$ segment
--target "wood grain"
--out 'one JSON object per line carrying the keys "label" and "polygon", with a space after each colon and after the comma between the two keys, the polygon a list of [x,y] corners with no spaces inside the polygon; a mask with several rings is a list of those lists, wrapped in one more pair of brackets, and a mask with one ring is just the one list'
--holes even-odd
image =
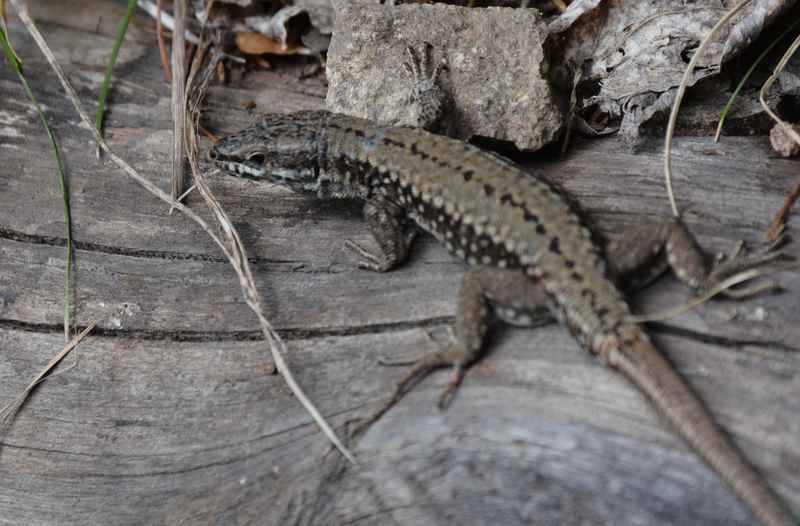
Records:
{"label": "wood grain", "polygon": [[[241,301],[237,280],[214,245],[192,224],[143,193],[107,163],[96,161],[93,146],[31,42],[12,18],[11,35],[63,147],[69,171],[75,224],[79,325],[103,315],[102,323],[30,398],[0,445],[0,524],[569,524],[752,524],[752,519],[714,475],[662,424],[632,387],[581,352],[563,329],[552,324],[535,330],[498,329],[485,359],[473,369],[448,412],[434,407],[447,373],[433,374],[353,446],[362,463],[348,467],[327,445],[271,366],[255,320]],[[376,408],[403,370],[377,366],[377,356],[411,357],[444,341],[463,267],[427,237],[416,246],[410,264],[384,276],[355,269],[340,244],[346,236],[369,242],[357,205],[317,203],[276,188],[220,178],[213,186],[246,242],[274,324],[289,339],[289,359],[303,388],[338,428]],[[791,506],[800,511],[800,277],[789,271],[778,275],[788,292],[740,302],[717,301],[678,319],[652,326],[655,342],[701,395],[724,428]],[[58,187],[46,139],[11,70],[2,68],[0,80],[0,405],[14,397],[62,345],[63,228]],[[739,238],[757,242],[796,178],[798,163],[771,155],[766,137],[728,137],[718,146],[702,136],[676,140],[676,194],[704,245],[728,251]],[[634,154],[612,139],[577,143],[564,160],[544,154],[523,159],[530,170],[555,179],[576,197],[598,227],[611,238],[627,227],[666,216],[667,206],[660,173],[660,144]],[[116,151],[166,189],[170,180],[169,88],[163,81],[151,20],[137,15],[114,85],[106,129]],[[31,2],[48,40],[59,44],[59,55],[87,105],[94,105],[103,67],[94,56],[109,47],[122,6],[97,0],[66,10],[60,2]],[[205,127],[224,134],[255,118],[242,105],[252,99],[263,112],[322,107],[325,87],[320,78],[300,81],[291,64],[277,71],[249,74],[236,86],[216,86],[210,95]],[[670,277],[635,298],[636,308],[650,312],[685,301],[688,293]]]}

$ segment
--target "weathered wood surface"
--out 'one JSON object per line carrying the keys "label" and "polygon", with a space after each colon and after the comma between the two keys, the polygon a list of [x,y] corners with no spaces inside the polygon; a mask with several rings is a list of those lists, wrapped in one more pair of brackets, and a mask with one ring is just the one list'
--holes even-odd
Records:
{"label": "weathered wood surface", "polygon": [[[428,378],[353,447],[362,463],[349,467],[329,447],[278,376],[269,375],[270,360],[252,315],[241,301],[237,280],[208,238],[180,214],[172,214],[108,164],[95,160],[93,147],[42,58],[14,20],[11,34],[63,147],[69,171],[78,253],[79,324],[101,317],[103,321],[56,376],[39,386],[0,445],[0,524],[752,524],[751,517],[719,481],[654,415],[644,400],[620,378],[583,354],[560,326],[498,331],[488,356],[473,369],[448,412],[434,406],[446,372]],[[410,264],[385,276],[354,269],[340,246],[345,236],[368,241],[357,206],[321,205],[280,190],[235,180],[219,180],[213,185],[248,246],[270,318],[289,340],[289,360],[304,389],[342,433],[345,422],[372,411],[403,371],[376,365],[377,355],[408,357],[433,346],[454,313],[453,300],[463,268],[428,238],[417,246]],[[653,329],[655,341],[707,403],[714,415],[788,503],[800,511],[800,277],[786,272],[779,276],[789,292],[737,303],[718,301]],[[12,399],[63,344],[61,329],[64,258],[60,196],[46,139],[11,70],[1,68],[0,85],[0,402]],[[740,238],[755,240],[764,231],[798,172],[796,162],[776,159],[762,138],[726,138],[720,146],[703,137],[677,140],[676,187],[692,226],[706,245],[723,251]],[[577,144],[565,160],[531,159],[530,166],[561,182],[609,235],[667,214],[658,150],[629,154],[616,139]],[[136,18],[113,94],[108,135],[117,151],[166,189],[169,176],[169,89],[163,82],[149,20]],[[66,8],[59,2],[34,2],[34,10],[87,105],[94,106],[104,57],[123,5],[88,0]],[[255,99],[261,111],[322,107],[325,88],[319,79],[301,81],[287,70],[246,77],[243,87],[214,87],[206,126],[224,133],[252,119],[240,103]],[[687,292],[668,277],[636,299],[638,307],[649,312],[684,301]]]}

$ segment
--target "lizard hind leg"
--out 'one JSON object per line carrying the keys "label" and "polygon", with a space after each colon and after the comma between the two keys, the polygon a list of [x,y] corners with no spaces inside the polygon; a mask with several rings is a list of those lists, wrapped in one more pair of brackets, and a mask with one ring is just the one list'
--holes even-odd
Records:
{"label": "lizard hind leg", "polygon": [[[751,253],[745,253],[743,241],[738,243],[733,253],[726,258],[719,258],[712,267],[707,275],[703,288],[707,290],[713,287],[736,274],[760,267],[779,259],[789,257],[776,248],[784,241],[782,236],[775,241],[761,250]],[[778,289],[779,285],[775,282],[771,281],[749,287],[724,290],[723,295],[736,299],[749,297],[768,289]]]}
{"label": "lizard hind leg", "polygon": [[[742,250],[743,242],[738,243],[735,251],[728,258],[715,258],[705,253],[683,223],[679,221],[673,221],[670,225],[665,247],[668,262],[677,276],[691,287],[701,293],[707,292],[738,273],[761,267],[784,256],[782,252],[775,250],[777,242],[767,246],[765,250],[749,253]],[[777,289],[777,283],[769,282],[747,287],[723,290],[722,295],[731,298],[739,299],[749,297],[769,289]]]}
{"label": "lizard hind leg", "polygon": [[376,421],[405,396],[413,386],[435,369],[448,366],[453,366],[452,380],[446,385],[439,398],[439,408],[446,408],[460,385],[468,368],[482,357],[483,351],[483,341],[488,330],[492,307],[501,308],[507,311],[511,309],[528,312],[539,311],[548,301],[544,289],[527,277],[521,269],[478,268],[470,270],[465,274],[458,296],[456,319],[454,326],[454,340],[445,347],[425,354],[417,359],[391,362],[383,361],[384,365],[413,365],[398,383],[391,397],[380,409],[359,426],[359,430],[363,430]]}
{"label": "lizard hind leg", "polygon": [[[706,292],[737,273],[762,266],[783,256],[781,252],[774,250],[777,245],[773,244],[764,251],[746,254],[738,248],[728,259],[716,260],[705,252],[688,229],[681,221],[673,219],[658,225],[639,228],[625,237],[624,241],[610,243],[607,248],[607,257],[610,267],[610,272],[630,290],[641,288],[645,281],[642,277],[653,278],[669,267],[679,279],[695,290],[701,293]],[[726,296],[733,298],[747,297],[769,288],[762,285],[758,285],[748,288],[727,290],[722,293]],[[641,269],[647,269],[648,274],[641,273]]]}

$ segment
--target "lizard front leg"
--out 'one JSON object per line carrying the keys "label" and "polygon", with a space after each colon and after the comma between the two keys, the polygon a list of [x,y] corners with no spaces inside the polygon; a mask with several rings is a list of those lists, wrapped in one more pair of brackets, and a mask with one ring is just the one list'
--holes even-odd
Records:
{"label": "lizard front leg", "polygon": [[410,247],[417,233],[416,228],[407,224],[405,211],[395,204],[380,198],[375,198],[365,202],[363,214],[373,238],[379,247],[377,252],[372,251],[349,239],[345,243],[345,247],[355,254],[358,259],[358,267],[379,272],[386,272],[396,267],[407,259]]}
{"label": "lizard front leg", "polygon": [[358,427],[357,433],[367,428],[404,397],[413,385],[435,369],[448,366],[453,368],[453,377],[441,394],[439,404],[442,408],[446,406],[461,383],[467,369],[482,356],[484,338],[488,330],[492,308],[503,310],[506,316],[517,318],[539,312],[549,304],[545,290],[519,270],[508,270],[486,267],[466,271],[458,296],[456,318],[454,325],[454,340],[444,348],[430,352],[415,360],[392,362],[391,365],[413,365],[397,385],[392,396],[386,404]]}
{"label": "lizard front leg", "polygon": [[425,42],[421,58],[413,47],[409,46],[405,49],[410,60],[401,63],[412,79],[412,98],[413,104],[412,109],[414,113],[413,125],[432,132],[437,128],[444,113],[446,98],[445,92],[439,87],[439,76],[442,70],[447,68],[445,61],[441,61],[433,68],[432,63],[432,44]]}

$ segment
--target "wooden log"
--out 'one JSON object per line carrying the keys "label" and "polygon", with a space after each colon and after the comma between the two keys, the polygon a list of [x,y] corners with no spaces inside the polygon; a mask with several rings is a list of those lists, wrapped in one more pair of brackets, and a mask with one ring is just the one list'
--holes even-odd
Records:
{"label": "wooden log", "polygon": [[[552,324],[535,330],[499,329],[486,358],[472,369],[449,411],[441,412],[434,405],[447,373],[433,374],[352,446],[362,463],[350,467],[330,448],[272,367],[254,318],[242,302],[237,280],[217,249],[191,222],[173,213],[122,176],[111,164],[97,161],[89,139],[31,41],[12,18],[11,34],[35,91],[46,106],[68,163],[75,226],[79,325],[105,315],[99,326],[31,397],[0,444],[0,524],[139,524],[143,523],[294,524],[752,524],[752,518],[709,469],[664,426],[633,387],[580,351],[563,328]],[[404,370],[377,366],[377,356],[412,357],[444,341],[463,267],[429,238],[421,239],[408,266],[382,275],[355,269],[340,244],[347,237],[369,242],[357,205],[318,202],[250,182],[219,178],[213,187],[245,239],[271,320],[290,342],[288,358],[304,389],[343,435],[347,421],[370,414],[381,402]],[[740,302],[714,301],[679,319],[651,326],[655,340],[750,459],[789,504],[800,511],[800,323],[800,277],[788,271],[778,276],[789,292]],[[63,345],[61,330],[64,260],[62,211],[53,164],[45,137],[11,70],[2,68],[0,80],[0,405],[12,399]],[[797,162],[774,158],[766,138],[726,138],[717,146],[705,137],[676,140],[676,190],[690,226],[713,250],[729,250],[737,239],[759,240],[795,179]],[[620,236],[626,227],[667,216],[659,146],[634,154],[613,138],[577,143],[564,160],[543,154],[522,159],[530,170],[554,179],[576,196],[595,224],[610,237]],[[138,16],[114,84],[107,133],[116,151],[166,189],[169,181],[169,87],[163,82],[150,19]],[[31,2],[87,106],[95,103],[103,60],[88,59],[108,50],[122,5],[92,0],[67,9],[61,2]],[[261,112],[322,108],[325,89],[321,79],[299,80],[290,68],[247,76],[240,86],[213,88],[204,125],[216,132],[232,131],[255,118],[241,105],[252,98]],[[636,309],[651,312],[685,301],[688,293],[671,277],[635,297]]]}

